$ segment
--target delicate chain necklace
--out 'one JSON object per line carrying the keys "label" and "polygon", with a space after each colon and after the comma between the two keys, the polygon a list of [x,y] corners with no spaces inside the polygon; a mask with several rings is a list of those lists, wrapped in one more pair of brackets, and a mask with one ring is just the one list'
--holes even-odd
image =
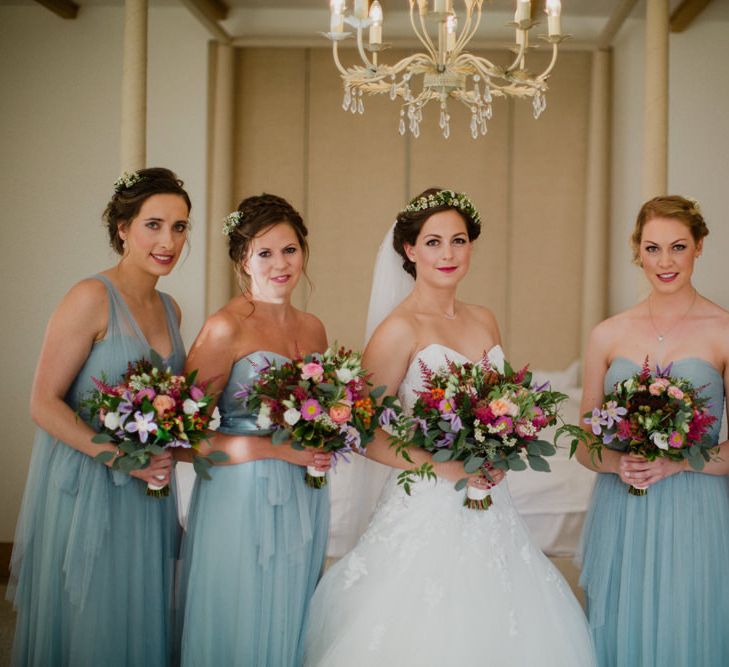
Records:
{"label": "delicate chain necklace", "polygon": [[[454,308],[453,315],[443,311],[433,312],[428,313],[428,310],[423,310],[428,314],[441,316],[449,320],[455,320],[457,316],[456,308],[454,303]],[[418,299],[417,305],[420,307],[420,302]]]}
{"label": "delicate chain necklace", "polygon": [[691,310],[696,300],[697,290],[694,288],[694,294],[691,302],[688,308],[683,315],[677,319],[675,323],[662,333],[655,324],[653,317],[650,297],[649,295],[648,301],[649,315],[652,326],[657,336],[657,342],[662,343],[667,335],[681,322],[685,319]]}

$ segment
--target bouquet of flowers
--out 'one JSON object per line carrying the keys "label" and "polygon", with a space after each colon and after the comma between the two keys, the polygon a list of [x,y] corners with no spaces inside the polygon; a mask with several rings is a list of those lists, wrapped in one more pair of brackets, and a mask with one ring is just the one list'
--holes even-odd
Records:
{"label": "bouquet of flowers", "polygon": [[[235,396],[243,399],[251,411],[257,411],[257,426],[262,429],[272,429],[272,440],[276,445],[291,439],[291,446],[296,449],[311,447],[334,453],[335,458],[365,447],[373,438],[379,415],[384,408],[375,401],[384,391],[384,387],[371,388],[361,364],[361,354],[341,347],[328,349],[322,354],[310,355],[281,364],[272,363],[260,370],[256,383],[242,388]],[[306,483],[311,487],[320,488],[326,485],[326,475],[312,466],[307,466]],[[384,403],[394,409],[394,397],[387,397]]]}
{"label": "bouquet of flowers", "polygon": [[[111,468],[127,473],[147,466],[151,457],[162,453],[165,449],[177,447],[196,449],[209,430],[215,430],[219,425],[219,414],[216,408],[208,415],[213,398],[208,392],[205,384],[196,384],[196,370],[185,376],[172,374],[159,356],[152,353],[152,361],[142,359],[128,365],[127,371],[118,383],[109,385],[105,378],[92,378],[96,388],[82,404],[89,412],[92,421],[99,431],[92,441],[98,443],[113,443],[117,446],[121,455],[115,457]],[[193,461],[196,472],[206,479],[210,479],[208,467],[227,458],[222,452],[212,452],[206,456],[196,456]],[[147,491],[148,495],[162,497],[169,495],[169,487],[149,483]],[[104,464],[116,456],[113,452],[105,451],[94,457]]]}
{"label": "bouquet of flowers", "polygon": [[[676,461],[686,459],[695,470],[703,469],[705,461],[709,461],[714,446],[706,435],[716,419],[709,411],[708,399],[700,396],[701,388],[696,388],[686,379],[671,376],[672,363],[662,370],[658,365],[652,374],[647,356],[643,366],[638,373],[616,384],[612,392],[606,395],[601,406],[583,416],[584,423],[591,428],[587,431],[575,425],[565,425],[558,430],[558,436],[565,432],[573,436],[570,456],[574,455],[579,442],[583,442],[587,447],[593,460],[602,460],[602,447],[645,457],[649,462],[663,457]],[[647,490],[630,485],[627,492],[639,496],[646,495]]]}
{"label": "bouquet of flowers", "polygon": [[[539,431],[556,421],[559,404],[566,399],[566,395],[550,390],[546,384],[538,387],[532,386],[532,376],[527,367],[515,372],[507,362],[503,372],[496,371],[485,355],[479,362],[462,364],[449,361],[439,371],[433,371],[421,361],[420,366],[425,388],[419,393],[411,415],[398,417],[385,411],[380,421],[391,434],[391,443],[406,460],[413,463],[407,452],[410,446],[418,446],[432,453],[434,462],[463,461],[466,473],[471,474],[481,471],[488,479],[490,469],[525,470],[528,464],[532,469],[547,472],[551,469],[544,457],[557,453],[554,445],[538,438]],[[397,479],[409,495],[413,481],[426,478],[435,479],[432,464],[426,463],[419,467],[402,472]],[[468,486],[464,505],[474,509],[488,509],[492,502],[489,491]],[[468,484],[466,477],[456,482],[456,489],[461,489]]]}

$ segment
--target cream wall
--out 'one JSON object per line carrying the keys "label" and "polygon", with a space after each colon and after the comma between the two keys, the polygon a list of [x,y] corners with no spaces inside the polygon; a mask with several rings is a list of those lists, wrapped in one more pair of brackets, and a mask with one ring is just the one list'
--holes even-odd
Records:
{"label": "cream wall", "polygon": [[[729,262],[725,259],[729,246],[729,222],[726,215],[726,191],[729,172],[729,124],[726,111],[729,107],[729,77],[725,71],[729,59],[729,22],[718,18],[719,7],[717,2],[710,4],[687,31],[670,36],[669,120],[669,192],[693,197],[699,200],[710,230],[702,257],[696,267],[695,284],[701,292],[724,307],[729,309]],[[643,86],[644,73],[643,54],[645,25],[643,19],[629,19],[621,30],[614,43],[613,114],[612,215],[610,275],[610,311],[614,313],[631,305],[645,292],[640,271],[630,263],[629,235],[642,200],[640,179],[642,158]]]}
{"label": "cream wall", "polygon": [[[236,91],[236,191],[241,197],[267,190],[286,197],[301,210],[310,228],[311,256],[308,270],[315,287],[306,306],[326,323],[330,338],[355,348],[362,345],[373,263],[379,242],[408,198],[430,186],[439,185],[469,192],[485,220],[483,235],[475,247],[470,275],[461,289],[462,299],[491,306],[499,320],[509,356],[517,363],[531,362],[542,368],[564,368],[579,355],[581,254],[590,66],[589,52],[564,52],[550,84],[547,111],[535,122],[530,103],[496,100],[487,136],[475,141],[469,136],[467,111],[452,103],[453,129],[448,142],[439,135],[437,105],[426,109],[420,138],[401,137],[397,132],[399,107],[385,96],[366,99],[364,116],[341,111],[342,87],[328,49],[243,49],[237,51]],[[385,55],[389,62],[405,54],[389,50]],[[490,55],[497,63],[503,52]],[[545,64],[535,57],[535,69]]]}
{"label": "cream wall", "polygon": [[[113,263],[99,219],[118,173],[123,11],[118,7],[84,7],[76,20],[63,21],[39,5],[27,6],[0,6],[0,153],[0,217],[0,302],[2,306],[2,342],[0,363],[5,379],[2,391],[4,426],[3,462],[0,477],[0,542],[11,540],[27,471],[34,428],[27,413],[30,385],[46,322],[58,300],[74,282]],[[172,167],[184,179],[193,199],[193,230],[190,255],[160,287],[172,293],[183,308],[183,333],[188,344],[203,319],[204,208],[207,77],[207,35],[183,8],[161,8],[150,11],[149,68],[149,132],[148,163]]]}

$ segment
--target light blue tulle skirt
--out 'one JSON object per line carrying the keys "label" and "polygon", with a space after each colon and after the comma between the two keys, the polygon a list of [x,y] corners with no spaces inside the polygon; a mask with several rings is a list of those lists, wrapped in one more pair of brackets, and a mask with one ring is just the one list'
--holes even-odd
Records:
{"label": "light blue tulle skirt", "polygon": [[179,597],[179,632],[181,636],[181,664],[187,666],[294,667],[302,662],[303,640],[309,602],[322,570],[328,533],[329,489],[312,489],[304,483],[305,469],[279,460],[263,460],[238,465],[217,467],[212,470],[213,481],[197,480],[192,497],[187,533],[183,541]]}
{"label": "light blue tulle skirt", "polygon": [[628,495],[626,486],[615,474],[599,474],[583,535],[583,560],[581,582],[587,593],[589,619],[601,667],[725,667],[729,664],[729,490],[725,477],[688,472],[665,479],[649,488],[646,497]]}

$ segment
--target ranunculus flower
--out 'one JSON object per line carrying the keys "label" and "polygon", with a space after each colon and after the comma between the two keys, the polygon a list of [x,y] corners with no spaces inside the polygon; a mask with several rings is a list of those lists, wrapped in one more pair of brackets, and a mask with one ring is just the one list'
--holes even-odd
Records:
{"label": "ranunculus flower", "polygon": [[137,404],[141,403],[144,398],[148,398],[151,402],[155,397],[155,391],[150,387],[145,387],[136,393],[134,399]]}
{"label": "ranunculus flower", "polygon": [[175,400],[171,397],[165,394],[159,394],[153,399],[152,403],[158,416],[161,417],[167,412],[172,410],[175,406]]}
{"label": "ranunculus flower", "polygon": [[490,402],[488,406],[493,414],[498,417],[506,415],[515,416],[518,414],[518,406],[507,398],[501,397]]}
{"label": "ranunculus flower", "polygon": [[121,424],[121,417],[119,413],[115,412],[109,412],[104,416],[103,421],[105,427],[111,430],[116,430]]}
{"label": "ranunculus flower", "polygon": [[654,432],[650,437],[653,442],[659,449],[666,450],[668,449],[668,437],[663,433],[658,432]]}
{"label": "ranunculus flower", "polygon": [[295,408],[289,408],[284,412],[283,417],[285,423],[291,426],[295,425],[301,418],[301,413]]}
{"label": "ranunculus flower", "polygon": [[195,385],[192,385],[189,390],[190,397],[195,401],[199,401],[204,398],[205,394],[200,388]]}
{"label": "ranunculus flower", "polygon": [[322,408],[316,399],[308,399],[302,403],[301,410],[301,415],[304,420],[308,421],[312,421],[322,412]]}
{"label": "ranunculus flower", "polygon": [[672,398],[680,400],[684,398],[684,393],[681,389],[674,385],[670,385],[667,390],[667,394]]}
{"label": "ranunculus flower", "polygon": [[340,424],[345,422],[351,417],[351,406],[345,403],[341,402],[330,407],[329,412],[330,417],[335,423]]}
{"label": "ranunculus flower", "polygon": [[265,403],[261,405],[256,421],[256,424],[259,429],[265,430],[270,428],[272,424],[272,421],[270,417],[270,407]]}
{"label": "ranunculus flower", "polygon": [[350,382],[354,379],[355,375],[351,369],[344,367],[346,368],[336,369],[336,377],[341,383],[346,384]]}
{"label": "ranunculus flower", "polygon": [[323,375],[324,371],[322,365],[316,362],[311,362],[303,365],[301,371],[301,375],[302,379],[311,379],[317,382],[321,382]]}
{"label": "ranunculus flower", "polygon": [[189,398],[183,402],[183,412],[188,415],[193,415],[199,411],[199,407],[196,401]]}
{"label": "ranunculus flower", "polygon": [[664,384],[658,381],[654,381],[656,382],[651,383],[648,390],[651,395],[658,396],[662,394],[667,390]]}

